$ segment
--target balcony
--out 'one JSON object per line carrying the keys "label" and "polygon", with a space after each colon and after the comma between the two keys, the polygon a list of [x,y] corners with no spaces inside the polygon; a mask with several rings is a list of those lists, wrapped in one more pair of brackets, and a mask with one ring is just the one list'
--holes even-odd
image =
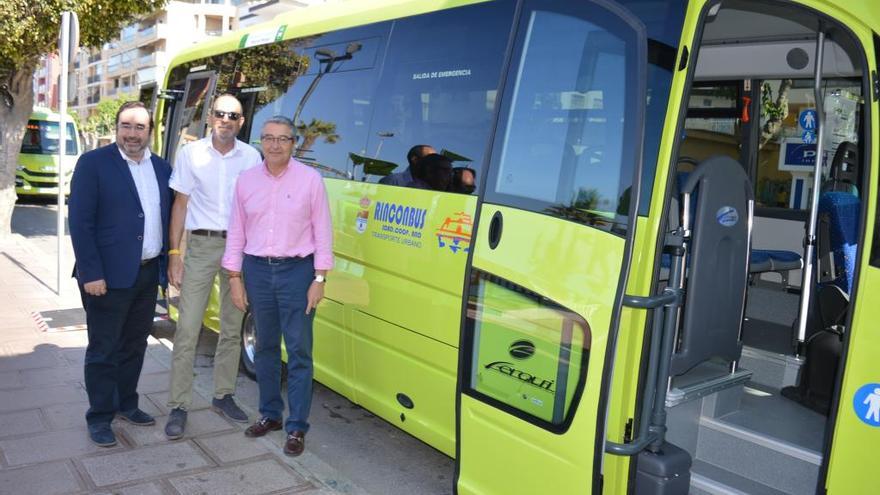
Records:
{"label": "balcony", "polygon": [[89,96],[86,101],[87,105],[97,104],[100,100],[100,96]]}
{"label": "balcony", "polygon": [[155,35],[157,30],[156,26],[155,24],[147,28],[138,31],[138,38],[140,39],[144,38],[148,38]]}
{"label": "balcony", "polygon": [[152,66],[156,66],[156,58],[155,53],[151,53],[146,55],[141,56],[138,60],[138,67]]}
{"label": "balcony", "polygon": [[93,54],[88,57],[88,63],[90,64],[101,61],[102,57],[100,52]]}
{"label": "balcony", "polygon": [[94,74],[96,75],[89,76],[87,79],[87,84],[93,84],[97,83],[101,81],[101,74]]}

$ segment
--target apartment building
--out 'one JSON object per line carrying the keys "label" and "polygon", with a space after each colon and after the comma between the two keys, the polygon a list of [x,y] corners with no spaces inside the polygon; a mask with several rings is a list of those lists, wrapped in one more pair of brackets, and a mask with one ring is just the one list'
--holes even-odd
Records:
{"label": "apartment building", "polygon": [[237,28],[238,0],[169,0],[164,8],[123,28],[119,36],[100,48],[80,51],[76,76],[76,95],[70,104],[79,114],[82,119],[86,118],[101,99],[129,96],[137,97],[142,88],[149,89],[160,85],[170,60],[181,49],[208,38],[223,35]]}
{"label": "apartment building", "polygon": [[58,108],[59,100],[59,81],[58,77],[60,73],[60,59],[58,55],[53,53],[40,58],[39,64],[34,74],[33,82],[34,90],[34,106]]}

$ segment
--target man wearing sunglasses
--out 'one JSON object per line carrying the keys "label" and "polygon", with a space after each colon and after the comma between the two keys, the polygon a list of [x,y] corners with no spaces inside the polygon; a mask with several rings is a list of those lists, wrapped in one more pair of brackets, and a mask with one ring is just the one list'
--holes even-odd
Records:
{"label": "man wearing sunglasses", "polygon": [[[180,439],[184,434],[188,409],[192,404],[193,372],[196,346],[207,304],[226,244],[226,233],[233,191],[238,175],[243,171],[262,162],[259,153],[252,147],[236,138],[244,122],[241,104],[233,95],[225,94],[215,98],[210,118],[212,132],[206,137],[186,145],[177,154],[169,186],[176,191],[171,216],[169,238],[170,243],[168,275],[170,284],[180,291],[178,320],[175,334],[168,406],[171,411],[165,427],[165,434],[170,439]],[[233,400],[240,356],[240,335],[243,313],[232,303],[227,276],[220,276],[221,311],[220,334],[215,353],[213,377],[214,389],[212,408],[232,421],[248,422],[247,416]],[[184,230],[188,233],[185,254],[180,251]]]}

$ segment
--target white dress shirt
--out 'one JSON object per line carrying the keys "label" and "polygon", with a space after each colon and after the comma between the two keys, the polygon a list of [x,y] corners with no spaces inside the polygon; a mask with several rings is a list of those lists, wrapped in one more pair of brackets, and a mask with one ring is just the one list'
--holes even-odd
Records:
{"label": "white dress shirt", "polygon": [[186,230],[206,229],[223,231],[227,230],[234,187],[239,174],[247,169],[260,164],[262,160],[258,151],[245,143],[236,139],[233,149],[222,155],[212,144],[212,136],[208,136],[185,145],[177,154],[169,184],[171,188],[189,197],[185,225]]}
{"label": "white dress shirt", "polygon": [[144,216],[144,229],[141,260],[152,259],[160,254],[163,243],[160,196],[158,184],[149,149],[145,149],[143,158],[138,162],[131,159],[119,148],[120,154],[127,164],[135,184]]}

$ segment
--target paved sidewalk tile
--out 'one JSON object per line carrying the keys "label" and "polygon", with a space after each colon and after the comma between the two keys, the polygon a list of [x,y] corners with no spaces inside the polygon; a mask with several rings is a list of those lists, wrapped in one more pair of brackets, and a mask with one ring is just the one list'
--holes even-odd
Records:
{"label": "paved sidewalk tile", "polygon": [[0,414],[0,437],[6,437],[41,432],[47,429],[40,415],[38,410],[33,410],[29,411],[23,411],[12,413]]}
{"label": "paved sidewalk tile", "polygon": [[169,480],[176,490],[183,495],[197,495],[207,493],[214,495],[256,495],[281,490],[289,490],[304,489],[311,485],[303,478],[280,464],[274,459],[267,459],[261,461],[175,478]]}
{"label": "paved sidewalk tile", "polygon": [[84,390],[78,386],[64,385],[66,386],[39,387],[41,388],[10,390],[0,390],[0,412],[34,409],[48,405],[59,404],[63,404],[71,402],[81,402],[88,399]]}
{"label": "paved sidewalk tile", "polygon": [[[149,399],[161,409],[163,414],[168,414],[170,411],[167,405],[169,392],[167,391],[161,391],[163,392],[151,393],[146,395]],[[211,407],[210,401],[194,390],[193,393],[193,399],[191,407],[189,409],[190,412],[197,410],[209,408]]]}
{"label": "paved sidewalk tile", "polygon": [[195,446],[188,442],[159,445],[105,455],[91,457],[80,459],[84,469],[96,486],[101,487],[121,483],[138,481],[150,478],[198,468],[214,466]]}
{"label": "paved sidewalk tile", "polygon": [[16,370],[12,371],[8,371],[0,372],[0,389],[19,388],[24,386],[21,377],[21,373]]}
{"label": "paved sidewalk tile", "polygon": [[56,385],[82,382],[84,379],[84,372],[83,368],[67,366],[62,367],[31,369],[20,371],[21,380],[25,387],[41,387],[49,385]]}
{"label": "paved sidewalk tile", "polygon": [[82,428],[86,426],[85,415],[89,406],[88,402],[84,398],[77,402],[71,402],[64,404],[58,404],[41,407],[41,409],[50,429],[55,430],[64,430],[74,428]]}
{"label": "paved sidewalk tile", "polygon": [[[185,432],[185,439],[207,434],[229,431],[238,431],[234,425],[211,410],[204,409],[189,412]],[[127,437],[131,439],[136,445],[152,445],[171,442],[165,437],[164,430],[167,416],[157,416],[156,425],[148,427],[141,427],[118,421],[119,428],[125,431]],[[239,433],[243,439],[243,434]]]}
{"label": "paved sidewalk tile", "polygon": [[61,366],[65,363],[59,357],[56,352],[47,350],[35,351],[28,354],[19,354],[15,351],[7,350],[0,356],[0,371],[9,371],[39,368],[49,368]]}
{"label": "paved sidewalk tile", "polygon": [[[36,463],[40,463],[108,451],[108,448],[96,446],[90,441],[84,420],[80,429],[75,429],[49,432],[16,439],[0,440],[0,448],[8,464],[12,466]],[[120,449],[122,444],[118,445],[109,449]]]}
{"label": "paved sidewalk tile", "polygon": [[162,489],[154,483],[150,483],[148,484],[141,484],[120,488],[116,488],[109,491],[105,491],[89,492],[93,495],[163,495]]}
{"label": "paved sidewalk tile", "polygon": [[260,440],[245,437],[242,432],[237,431],[233,433],[215,436],[198,438],[194,440],[222,463],[226,464],[270,453],[270,451]]}
{"label": "paved sidewalk tile", "polygon": [[78,477],[68,462],[54,462],[15,469],[0,469],[0,494],[28,494],[51,495],[68,493],[78,491],[81,485]]}
{"label": "paved sidewalk tile", "polygon": [[138,383],[137,392],[140,394],[148,394],[168,391],[170,387],[170,373],[166,371],[159,373],[152,373],[148,374],[142,372]]}

